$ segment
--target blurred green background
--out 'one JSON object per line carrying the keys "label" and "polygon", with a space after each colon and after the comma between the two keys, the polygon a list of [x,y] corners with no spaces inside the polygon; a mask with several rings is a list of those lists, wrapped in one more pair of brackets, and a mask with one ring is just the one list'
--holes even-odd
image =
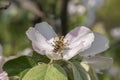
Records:
{"label": "blurred green background", "polygon": [[78,26],[84,25],[90,28],[94,31],[103,34],[109,38],[110,42],[110,48],[102,54],[109,56],[111,56],[114,60],[114,62],[112,66],[109,70],[103,71],[103,74],[98,74],[100,80],[120,80],[120,0],[0,0],[0,44],[1,44],[3,48],[3,52],[4,56],[9,57],[7,56],[15,55],[24,50],[27,48],[32,48],[30,42],[27,38],[25,33],[28,28],[32,26],[34,27],[35,24],[41,22],[41,21],[45,21],[52,25],[56,32],[61,35],[65,35],[68,31]]}

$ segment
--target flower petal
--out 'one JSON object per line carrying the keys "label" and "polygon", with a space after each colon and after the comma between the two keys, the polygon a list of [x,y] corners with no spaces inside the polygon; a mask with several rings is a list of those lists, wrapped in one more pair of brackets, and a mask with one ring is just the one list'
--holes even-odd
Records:
{"label": "flower petal", "polygon": [[2,71],[2,67],[4,59],[3,61],[3,54],[2,56],[3,51],[1,50],[3,50],[1,44],[0,45],[0,73]]}
{"label": "flower petal", "polygon": [[93,56],[103,51],[104,51],[109,48],[109,41],[105,36],[98,33],[95,33],[95,39],[93,43],[90,48],[81,53],[80,54],[80,55],[85,57],[88,56]]}
{"label": "flower petal", "polygon": [[72,58],[73,57],[78,54],[81,49],[82,44],[80,44],[80,45],[72,49],[68,50],[64,50],[64,53],[62,54],[63,56],[63,60],[68,60]]}
{"label": "flower petal", "polygon": [[41,54],[44,54],[43,51],[51,48],[51,46],[41,34],[34,28],[30,27],[26,32],[26,33],[28,37],[32,42],[33,49],[37,52]]}
{"label": "flower petal", "polygon": [[0,80],[8,80],[8,77],[6,72],[2,72],[1,74],[0,72]]}
{"label": "flower petal", "polygon": [[109,57],[95,56],[91,57],[88,57],[83,60],[84,61],[85,61],[89,64],[90,64],[93,69],[98,72],[100,71],[98,70],[103,70],[108,68],[112,65],[113,61],[113,59]]}
{"label": "flower petal", "polygon": [[76,40],[90,32],[92,31],[88,28],[83,26],[80,27],[77,27],[69,32],[65,37],[65,39],[69,40],[70,43],[73,42],[77,41]]}
{"label": "flower petal", "polygon": [[[94,36],[92,32],[89,28],[82,26],[80,27],[78,27],[69,32],[65,37],[66,41],[67,39],[70,45],[68,46],[71,48],[72,48],[79,45],[76,44],[79,44],[82,40],[83,42],[82,38],[85,38],[85,36],[90,34],[92,36],[88,38],[94,38]],[[89,41],[89,40],[88,39],[88,41]],[[90,41],[90,43],[91,43],[91,42]]]}
{"label": "flower petal", "polygon": [[35,29],[39,31],[47,40],[51,40],[50,39],[57,36],[53,29],[52,28],[49,24],[45,22],[40,22],[42,23],[39,23],[35,25]]}
{"label": "flower petal", "polygon": [[2,67],[4,63],[4,59],[3,56],[0,56],[0,73],[2,71]]}
{"label": "flower petal", "polygon": [[[90,33],[86,35],[82,37],[80,37],[82,38],[78,40],[80,41],[75,42],[77,46],[73,48],[70,49],[72,50],[66,50],[63,55],[63,59],[66,60],[68,60],[75,56],[81,52],[82,52],[90,47],[94,39],[94,37],[93,33]],[[75,45],[75,44],[74,43],[74,45]]]}
{"label": "flower petal", "polygon": [[2,53],[2,46],[0,44],[0,51],[1,49],[0,54],[0,73],[2,71],[2,67],[5,61],[4,57]]}

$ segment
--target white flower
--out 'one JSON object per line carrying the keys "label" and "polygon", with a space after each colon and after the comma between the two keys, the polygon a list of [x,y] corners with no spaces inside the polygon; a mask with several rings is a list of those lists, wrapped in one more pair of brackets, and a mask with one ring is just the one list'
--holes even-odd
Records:
{"label": "white flower", "polygon": [[100,70],[104,70],[110,68],[111,64],[112,66],[113,60],[111,57],[95,56],[91,56],[93,57],[87,57],[83,59],[81,63],[82,65],[86,70],[87,71],[89,71],[89,67],[86,65],[90,65],[91,68],[94,68],[92,69],[96,71],[94,72],[101,73]]}
{"label": "white flower", "polygon": [[75,3],[71,2],[69,2],[68,7],[68,13],[71,15],[77,14],[81,15],[85,13],[86,11],[86,10],[85,6],[81,5],[76,5]]}
{"label": "white flower", "polygon": [[5,72],[1,72],[0,75],[0,80],[8,80],[7,73]]}
{"label": "white flower", "polygon": [[104,0],[81,0],[82,3],[89,8],[93,8],[94,7],[98,8],[101,7],[104,2]]}
{"label": "white flower", "polygon": [[33,49],[37,52],[43,55],[45,55],[49,57],[51,59],[57,60],[59,59],[68,60],[70,59],[81,52],[82,52],[88,49],[91,45],[94,40],[94,34],[91,30],[86,27],[83,26],[79,27],[76,28],[71,31],[64,37],[63,36],[59,37],[57,35],[54,31],[50,25],[45,22],[40,23],[36,24],[34,28],[32,27],[29,28],[26,33],[28,37],[32,42]]}
{"label": "white flower", "polygon": [[94,39],[93,43],[92,43],[91,47],[84,51],[85,52],[80,53],[80,55],[85,57],[92,56],[93,56],[102,52],[109,48],[109,40],[103,35],[98,33],[94,33],[95,38]]}
{"label": "white flower", "polygon": [[17,57],[22,55],[31,56],[32,56],[32,49],[30,48],[25,48],[25,49],[17,53],[20,54],[15,56]]}
{"label": "white flower", "polygon": [[[100,70],[103,70],[108,68],[112,65],[113,61],[113,59],[109,57],[96,56],[96,54],[98,54],[104,51],[109,48],[109,44],[108,46],[109,42],[108,39],[104,36],[100,34],[96,33],[94,33],[95,37],[95,38],[93,42],[93,43],[90,48],[79,54],[81,55],[79,56],[83,56],[83,59],[81,63],[82,64],[85,69],[86,67],[86,66],[83,65],[89,64],[87,65],[89,65],[98,73],[100,73]],[[89,70],[87,66],[87,70],[88,71]]]}
{"label": "white flower", "polygon": [[3,56],[0,55],[0,73],[2,70],[2,66],[4,62],[4,60]]}
{"label": "white flower", "polygon": [[2,54],[3,53],[2,49],[3,51],[1,44],[0,45],[0,72],[2,72],[2,66],[4,63],[4,58]]}
{"label": "white flower", "polygon": [[0,44],[0,80],[8,80],[8,77],[6,72],[2,70],[2,66],[3,66],[5,60],[4,59],[2,55],[2,46]]}
{"label": "white flower", "polygon": [[[114,64],[114,66],[113,64],[108,72],[109,76],[116,78],[119,80],[120,80],[120,69],[118,65]],[[119,76],[119,77],[118,78],[118,76]]]}
{"label": "white flower", "polygon": [[111,31],[111,34],[115,39],[120,40],[120,27],[115,27],[117,28],[113,28]]}

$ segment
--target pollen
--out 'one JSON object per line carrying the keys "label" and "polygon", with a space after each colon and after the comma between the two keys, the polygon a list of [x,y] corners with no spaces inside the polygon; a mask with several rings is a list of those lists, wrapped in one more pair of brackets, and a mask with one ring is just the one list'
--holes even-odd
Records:
{"label": "pollen", "polygon": [[63,52],[64,46],[70,45],[67,43],[69,42],[64,40],[64,36],[59,36],[58,39],[53,41],[55,43],[51,45],[54,47],[53,52],[54,52],[58,54],[62,54]]}

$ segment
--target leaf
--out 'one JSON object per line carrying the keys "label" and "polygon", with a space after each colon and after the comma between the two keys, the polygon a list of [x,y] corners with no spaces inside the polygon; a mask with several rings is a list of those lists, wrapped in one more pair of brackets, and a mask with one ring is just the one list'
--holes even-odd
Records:
{"label": "leaf", "polygon": [[19,80],[23,80],[22,79],[24,76],[30,69],[25,69],[24,71],[20,72],[21,73],[17,76],[19,76]]}
{"label": "leaf", "polygon": [[3,70],[7,72],[8,74],[8,76],[13,76],[18,75],[18,74],[26,69],[31,68],[36,65],[36,62],[31,58],[33,57],[27,56],[23,56],[19,57],[15,59],[13,59],[7,62],[3,65]]}
{"label": "leaf", "polygon": [[47,64],[49,65],[42,63],[41,64],[34,67],[30,70],[29,70],[25,76],[24,76],[22,80],[67,80],[67,77],[65,71],[64,72],[63,68],[56,64]]}
{"label": "leaf", "polygon": [[38,54],[39,53],[33,52],[33,56],[32,57],[37,63],[40,62],[49,63],[50,59],[49,60],[46,56]]}
{"label": "leaf", "polygon": [[89,80],[87,74],[87,73],[84,69],[80,64],[79,62],[73,62],[71,63],[70,63],[72,67],[73,72],[74,80]]}
{"label": "leaf", "polygon": [[77,61],[78,63],[78,61],[81,62],[83,57],[79,55],[74,56],[71,60],[70,58],[70,61],[73,62]]}
{"label": "leaf", "polygon": [[65,66],[63,67],[67,74],[68,78],[68,80],[74,80],[73,73],[72,69],[70,68],[67,67],[69,66]]}
{"label": "leaf", "polygon": [[90,76],[91,80],[98,80],[98,78],[96,74],[92,68],[90,68],[90,70],[88,72]]}

